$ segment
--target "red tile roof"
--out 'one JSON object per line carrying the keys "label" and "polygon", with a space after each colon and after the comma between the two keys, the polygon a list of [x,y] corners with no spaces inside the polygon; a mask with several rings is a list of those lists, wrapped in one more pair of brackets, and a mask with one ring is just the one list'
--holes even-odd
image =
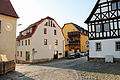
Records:
{"label": "red tile roof", "polygon": [[[32,24],[24,30],[20,32],[20,34],[17,38],[17,40],[21,40],[27,38],[32,37],[32,36],[37,28],[37,26],[43,22],[43,21],[47,19],[54,20],[54,19],[50,17],[46,17],[46,18],[39,20],[41,21],[36,22],[33,24]],[[23,34],[22,36],[22,32],[23,32],[30,29],[31,28],[32,28],[32,32],[31,33],[24,36]]]}
{"label": "red tile roof", "polygon": [[18,18],[18,16],[13,7],[10,1],[11,0],[0,0],[0,14],[1,14],[13,17]]}

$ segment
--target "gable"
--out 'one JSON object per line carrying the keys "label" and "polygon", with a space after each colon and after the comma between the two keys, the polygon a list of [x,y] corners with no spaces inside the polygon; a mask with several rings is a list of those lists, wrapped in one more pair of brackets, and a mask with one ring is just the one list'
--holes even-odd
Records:
{"label": "gable", "polygon": [[13,17],[18,18],[18,16],[13,7],[10,1],[11,0],[0,0],[0,14],[1,14]]}
{"label": "gable", "polygon": [[[118,4],[116,3],[120,0],[98,0],[96,4],[91,13],[85,22],[85,23],[89,23],[90,22],[104,20],[113,18],[117,17],[117,9],[118,10],[118,15],[119,17],[120,15],[120,8],[119,11],[118,8]],[[112,3],[115,3],[116,5],[116,10],[112,10]]]}

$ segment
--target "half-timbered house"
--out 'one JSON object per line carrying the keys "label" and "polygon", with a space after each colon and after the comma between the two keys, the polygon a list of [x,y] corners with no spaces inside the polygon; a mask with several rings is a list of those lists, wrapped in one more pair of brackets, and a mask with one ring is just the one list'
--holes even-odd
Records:
{"label": "half-timbered house", "polygon": [[108,62],[119,61],[120,59],[120,0],[98,0],[95,6],[90,15],[85,22],[88,26],[89,36],[90,42],[89,59],[91,60],[95,59],[93,60],[100,60],[105,61],[107,60]]}

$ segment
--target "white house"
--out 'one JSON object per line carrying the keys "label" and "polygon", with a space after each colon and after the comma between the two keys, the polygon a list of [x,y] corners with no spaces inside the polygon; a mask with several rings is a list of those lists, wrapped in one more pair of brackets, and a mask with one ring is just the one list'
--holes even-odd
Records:
{"label": "white house", "polygon": [[61,28],[54,19],[50,17],[45,17],[47,18],[42,19],[39,21],[31,25],[27,28],[25,30],[21,31],[19,36],[17,38],[17,62],[28,63],[34,63],[48,61],[54,59],[63,58],[64,54],[64,38]]}
{"label": "white house", "polygon": [[118,0],[98,0],[95,6],[87,20],[84,22],[88,24],[89,37],[90,41],[90,42],[89,59],[92,60],[100,60],[108,62],[119,61],[120,61],[120,1]]}

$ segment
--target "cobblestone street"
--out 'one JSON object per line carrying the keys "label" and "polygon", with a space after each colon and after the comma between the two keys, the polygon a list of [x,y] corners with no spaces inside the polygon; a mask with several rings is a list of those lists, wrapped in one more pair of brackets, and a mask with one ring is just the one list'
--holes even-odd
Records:
{"label": "cobblestone street", "polygon": [[16,72],[12,72],[7,74],[8,75],[3,76],[0,76],[0,80],[120,80],[120,63],[102,63],[98,62],[100,63],[94,62],[87,62],[86,57],[82,57],[82,58],[68,60],[68,59],[57,60],[50,62],[38,64],[31,65],[27,64],[17,64],[16,68]]}

